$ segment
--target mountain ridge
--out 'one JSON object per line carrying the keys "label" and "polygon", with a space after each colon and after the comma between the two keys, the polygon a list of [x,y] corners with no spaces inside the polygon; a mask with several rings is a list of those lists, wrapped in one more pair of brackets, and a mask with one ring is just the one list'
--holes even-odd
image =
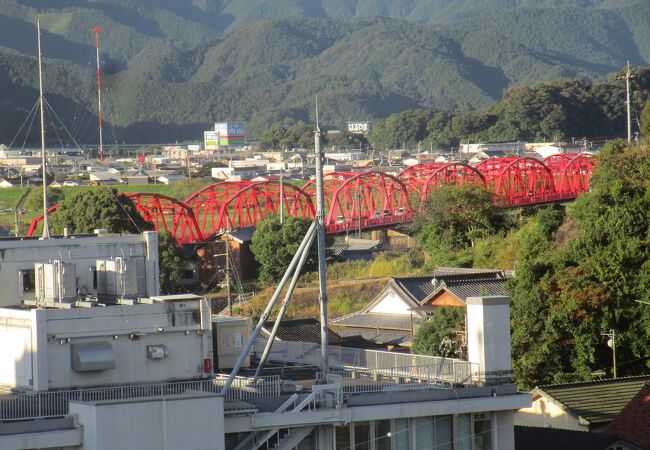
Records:
{"label": "mountain ridge", "polygon": [[[407,108],[428,108],[441,111],[469,111],[497,102],[505,90],[514,85],[574,77],[602,80],[629,60],[638,65],[646,65],[650,56],[650,34],[642,17],[650,17],[650,0],[619,2],[496,0],[475,1],[409,0],[396,1],[282,0],[274,3],[274,9],[263,9],[271,2],[260,0],[217,1],[205,0],[152,1],[110,0],[100,3],[77,0],[53,0],[48,8],[35,8],[37,0],[1,0],[0,26],[0,57],[8,64],[19,64],[16,55],[29,60],[35,52],[35,35],[29,40],[34,26],[27,20],[30,14],[41,13],[46,64],[66,73],[57,75],[54,80],[76,79],[77,90],[68,94],[65,83],[55,87],[46,81],[46,88],[65,98],[86,115],[94,109],[93,77],[94,49],[90,27],[95,24],[102,26],[102,63],[107,92],[107,117],[126,140],[159,142],[171,139],[200,138],[200,130],[216,120],[239,120],[247,122],[250,136],[256,136],[274,124],[292,125],[312,120],[312,100],[317,91],[322,98],[325,124],[340,128],[346,120],[376,120]],[[34,75],[16,70],[10,79],[0,79],[0,89],[35,88]],[[0,140],[12,139],[19,122],[10,118],[0,126]],[[3,101],[6,108],[15,112],[27,110],[29,101],[12,97]],[[229,25],[211,19],[232,15]],[[289,18],[270,18],[281,8]],[[330,21],[347,13],[358,17]],[[262,20],[248,21],[255,10]],[[79,140],[93,141],[91,131]],[[423,12],[437,6],[442,8],[428,15]],[[365,17],[378,12],[390,17]]]}

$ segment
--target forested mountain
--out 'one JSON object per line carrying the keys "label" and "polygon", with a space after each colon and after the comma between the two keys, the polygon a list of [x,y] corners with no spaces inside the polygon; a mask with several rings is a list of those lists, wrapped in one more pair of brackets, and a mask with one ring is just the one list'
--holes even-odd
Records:
{"label": "forested mountain", "polygon": [[345,120],[376,120],[408,108],[428,108],[441,111],[470,111],[497,102],[507,88],[517,84],[577,76],[600,80],[629,61],[638,66],[650,62],[650,0],[551,1],[515,0],[121,0],[0,0],[0,142],[11,140],[35,100],[35,16],[40,15],[43,28],[43,52],[46,59],[46,88],[52,105],[83,142],[94,141],[93,110],[94,24],[102,27],[102,62],[105,74],[107,119],[113,127],[115,140],[154,142],[201,137],[201,131],[214,120],[241,120],[248,123],[249,135],[256,136],[273,124],[293,125],[311,120],[314,94],[319,93],[325,125],[339,128]]}

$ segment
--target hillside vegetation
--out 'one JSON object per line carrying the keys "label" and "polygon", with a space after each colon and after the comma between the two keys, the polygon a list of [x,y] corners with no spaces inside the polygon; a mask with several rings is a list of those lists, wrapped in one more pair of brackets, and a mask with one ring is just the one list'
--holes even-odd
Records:
{"label": "hillside vegetation", "polygon": [[36,99],[35,39],[34,18],[39,14],[44,28],[43,52],[47,60],[45,82],[50,101],[80,141],[95,142],[94,46],[93,25],[101,25],[107,122],[117,131],[107,134],[110,141],[160,142],[201,137],[202,130],[215,120],[241,120],[247,122],[250,136],[257,137],[273,124],[292,125],[313,120],[313,99],[317,92],[321,99],[324,125],[339,128],[347,120],[376,120],[408,108],[425,108],[443,112],[468,111],[487,106],[500,99],[505,89],[518,84],[576,76],[599,80],[622,67],[626,61],[645,66],[650,59],[650,32],[644,19],[650,16],[650,1],[576,1],[488,0],[480,2],[465,0],[315,0],[165,0],[84,2],[79,0],[0,0],[0,91],[9,93],[0,100],[0,142],[11,140]]}

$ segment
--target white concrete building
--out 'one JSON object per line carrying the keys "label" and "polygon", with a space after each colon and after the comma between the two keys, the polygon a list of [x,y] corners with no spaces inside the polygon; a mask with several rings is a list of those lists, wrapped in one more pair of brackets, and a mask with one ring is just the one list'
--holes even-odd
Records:
{"label": "white concrete building", "polygon": [[[147,449],[365,449],[514,450],[513,411],[531,405],[531,395],[518,393],[511,380],[508,297],[478,297],[467,300],[470,361],[329,346],[329,373],[319,374],[320,347],[311,343],[276,341],[260,378],[251,375],[265,342],[257,340],[250,355],[251,369],[243,366],[229,391],[221,393],[229,368],[248,338],[248,321],[212,317],[206,300],[196,295],[160,296],[158,290],[157,235],[149,231],[140,236],[99,235],[44,240],[15,238],[0,240],[0,367],[0,449],[58,448],[88,450]],[[222,367],[225,373],[214,373],[214,367]]]}

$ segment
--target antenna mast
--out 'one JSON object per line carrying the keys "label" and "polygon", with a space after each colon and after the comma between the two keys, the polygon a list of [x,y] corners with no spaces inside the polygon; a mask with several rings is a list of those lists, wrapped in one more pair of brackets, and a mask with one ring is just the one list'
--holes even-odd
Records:
{"label": "antenna mast", "polygon": [[99,132],[99,159],[102,163],[104,161],[102,128],[102,113],[101,90],[100,61],[99,54],[99,34],[102,30],[100,27],[96,26],[91,30],[95,33],[96,47],[96,55],[97,77],[98,108]]}
{"label": "antenna mast", "polygon": [[39,88],[40,96],[39,95],[40,111],[41,139],[42,176],[43,202],[43,229],[42,238],[46,239],[50,238],[48,219],[47,185],[46,164],[44,114],[44,107],[43,84],[42,69],[41,42],[40,19],[38,17],[37,22],[38,50],[39,84]]}
{"label": "antenna mast", "polygon": [[314,133],[315,142],[316,194],[317,201],[316,216],[317,227],[316,232],[318,247],[319,296],[320,305],[321,347],[321,371],[326,375],[329,369],[328,364],[328,324],[327,305],[326,274],[325,246],[324,207],[323,174],[321,144],[321,131],[319,126],[318,105],[318,100],[316,95],[316,129]]}

